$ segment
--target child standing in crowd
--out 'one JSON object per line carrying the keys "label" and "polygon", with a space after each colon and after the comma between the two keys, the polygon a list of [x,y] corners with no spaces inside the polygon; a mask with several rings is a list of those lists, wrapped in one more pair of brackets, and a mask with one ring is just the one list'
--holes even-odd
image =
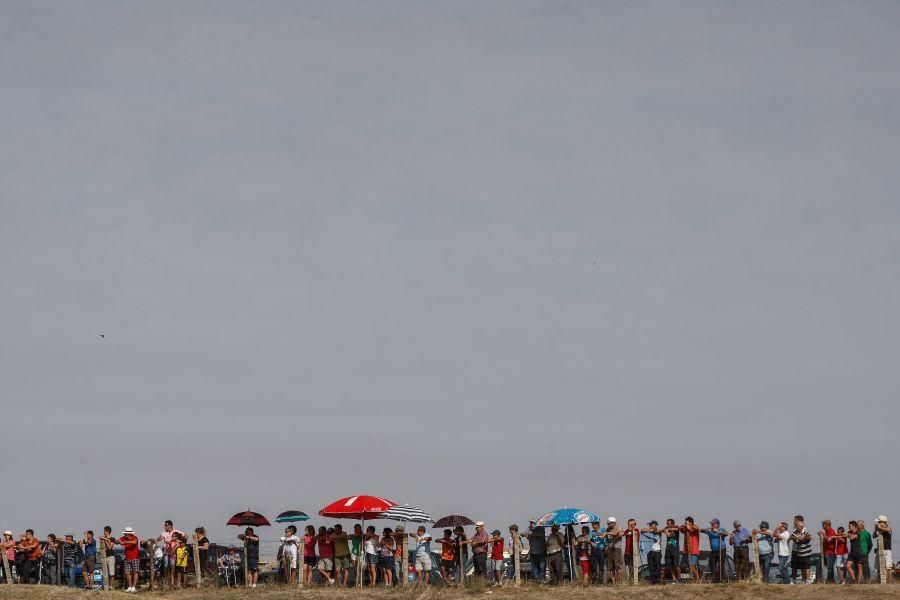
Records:
{"label": "child standing in crowd", "polygon": [[490,557],[494,578],[494,585],[500,585],[502,577],[503,565],[504,540],[500,530],[494,530],[491,535],[488,541],[491,545]]}
{"label": "child standing in crowd", "polygon": [[842,585],[845,581],[845,573],[847,557],[847,545],[845,528],[841,526],[837,530],[835,537],[835,573],[838,580]]}
{"label": "child standing in crowd", "polygon": [[427,534],[425,526],[418,526],[416,534],[408,534],[416,540],[415,559],[415,569],[418,583],[428,586],[430,583],[430,575],[432,567],[431,554],[431,536]]}
{"label": "child standing in crowd", "polygon": [[394,564],[395,542],[393,530],[390,528],[384,528],[382,537],[379,544],[380,556],[380,565],[382,570],[384,586],[390,588],[393,584]]}
{"label": "child standing in crowd", "polygon": [[443,537],[436,540],[436,543],[441,544],[441,573],[444,580],[451,583],[454,579],[454,574],[456,570],[456,544],[452,537],[452,531],[446,528],[443,532]]}
{"label": "child standing in crowd", "polygon": [[188,564],[188,557],[186,545],[187,537],[180,533],[173,536],[175,550],[174,561],[174,577],[175,589],[179,589],[185,584]]}
{"label": "child standing in crowd", "polygon": [[312,525],[308,525],[305,528],[303,543],[304,541],[303,571],[302,575],[305,585],[310,586],[312,585],[313,574],[317,567],[316,544],[317,539],[315,529]]}
{"label": "child standing in crowd", "polygon": [[590,555],[592,547],[589,533],[591,529],[587,526],[582,526],[581,534],[575,539],[577,556],[581,570],[581,581],[583,585],[587,585],[590,577],[591,557]]}

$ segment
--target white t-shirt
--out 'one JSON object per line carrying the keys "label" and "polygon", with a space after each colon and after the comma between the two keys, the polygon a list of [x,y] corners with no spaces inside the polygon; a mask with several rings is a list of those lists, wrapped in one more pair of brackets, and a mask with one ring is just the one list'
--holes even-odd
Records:
{"label": "white t-shirt", "polygon": [[365,553],[369,555],[376,555],[376,548],[375,546],[376,538],[367,537],[365,541],[364,548]]}
{"label": "white t-shirt", "polygon": [[783,531],[776,536],[776,544],[778,556],[789,556],[791,555],[789,538],[790,540],[790,533],[787,531]]}
{"label": "white t-shirt", "polygon": [[295,534],[290,536],[281,538],[284,543],[284,547],[283,550],[284,554],[289,555],[293,561],[297,558],[300,540]]}

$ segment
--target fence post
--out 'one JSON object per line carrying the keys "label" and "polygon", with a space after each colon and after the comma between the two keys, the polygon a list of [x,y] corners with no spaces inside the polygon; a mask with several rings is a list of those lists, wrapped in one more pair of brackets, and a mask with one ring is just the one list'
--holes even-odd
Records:
{"label": "fence post", "polygon": [[876,538],[878,545],[877,558],[877,562],[879,579],[879,583],[883,584],[887,583],[886,555],[883,546],[883,537],[880,530],[876,529],[877,533]]}
{"label": "fence post", "polygon": [[752,543],[751,548],[751,558],[753,562],[753,572],[752,581],[757,582],[762,582],[762,567],[759,560],[758,539],[758,533],[753,532],[751,536]]}
{"label": "fence post", "polygon": [[8,559],[6,548],[4,547],[2,550],[2,556],[4,572],[6,583],[12,585],[13,583],[11,575],[10,565]]}
{"label": "fence post", "polygon": [[512,545],[514,572],[514,583],[517,588],[521,585],[521,541],[518,529],[517,527],[511,527],[510,529]]}
{"label": "fence post", "polygon": [[401,571],[401,585],[407,585],[408,581],[409,573],[408,569],[409,565],[408,548],[408,541],[409,537],[404,526],[402,542]]}
{"label": "fence post", "polygon": [[99,550],[101,567],[101,571],[103,579],[103,588],[106,592],[110,590],[109,581],[109,575],[106,563],[106,551],[105,536],[101,536],[97,541],[99,545]]}
{"label": "fence post", "polygon": [[194,537],[194,542],[192,552],[195,570],[195,586],[200,588],[202,580],[202,571],[200,561],[199,542],[200,536],[195,530]]}
{"label": "fence post", "polygon": [[60,543],[58,539],[57,554],[57,573],[59,585],[62,585],[62,576],[64,569],[64,544]]}
{"label": "fence post", "polygon": [[305,575],[306,564],[305,566],[305,531],[302,536],[297,536],[301,539],[298,548],[298,557],[297,561],[298,565],[298,578],[299,580],[298,587],[302,589],[304,584],[303,580]]}
{"label": "fence post", "polygon": [[152,592],[156,584],[155,552],[155,542],[152,540],[146,540],[145,544],[147,548],[147,552],[149,567],[149,588]]}
{"label": "fence post", "polygon": [[639,578],[638,573],[640,561],[640,554],[639,541],[640,535],[639,528],[636,527],[632,533],[632,579],[634,584],[639,584]]}
{"label": "fence post", "polygon": [[248,545],[246,536],[243,541],[243,551],[242,562],[245,587],[249,587],[249,576],[247,554],[248,549]]}

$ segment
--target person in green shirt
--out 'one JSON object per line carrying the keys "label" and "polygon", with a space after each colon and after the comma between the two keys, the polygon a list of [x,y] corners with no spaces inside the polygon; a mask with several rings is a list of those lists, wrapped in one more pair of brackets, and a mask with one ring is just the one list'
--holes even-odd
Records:
{"label": "person in green shirt", "polygon": [[871,574],[869,560],[869,553],[871,552],[873,544],[871,534],[866,530],[864,521],[860,519],[857,523],[859,532],[861,549],[863,557],[862,569],[863,573],[863,580],[867,582],[871,580]]}
{"label": "person in green shirt", "polygon": [[331,536],[331,540],[334,545],[335,578],[338,583],[346,588],[347,585],[351,566],[350,553],[349,536],[344,532],[340,524],[334,525],[334,531]]}

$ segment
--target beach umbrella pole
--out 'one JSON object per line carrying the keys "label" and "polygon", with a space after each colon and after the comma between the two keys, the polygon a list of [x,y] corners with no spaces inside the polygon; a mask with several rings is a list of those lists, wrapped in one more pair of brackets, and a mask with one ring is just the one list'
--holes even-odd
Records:
{"label": "beach umbrella pole", "polygon": [[405,526],[404,529],[404,535],[402,539],[401,546],[402,553],[401,558],[401,585],[406,586],[408,583],[409,562],[408,551],[408,533]]}
{"label": "beach umbrella pole", "polygon": [[363,517],[361,521],[361,536],[359,546],[359,552],[357,556],[356,567],[356,587],[363,588],[363,581],[362,572],[363,574],[362,564],[364,556],[365,524],[365,518]]}

